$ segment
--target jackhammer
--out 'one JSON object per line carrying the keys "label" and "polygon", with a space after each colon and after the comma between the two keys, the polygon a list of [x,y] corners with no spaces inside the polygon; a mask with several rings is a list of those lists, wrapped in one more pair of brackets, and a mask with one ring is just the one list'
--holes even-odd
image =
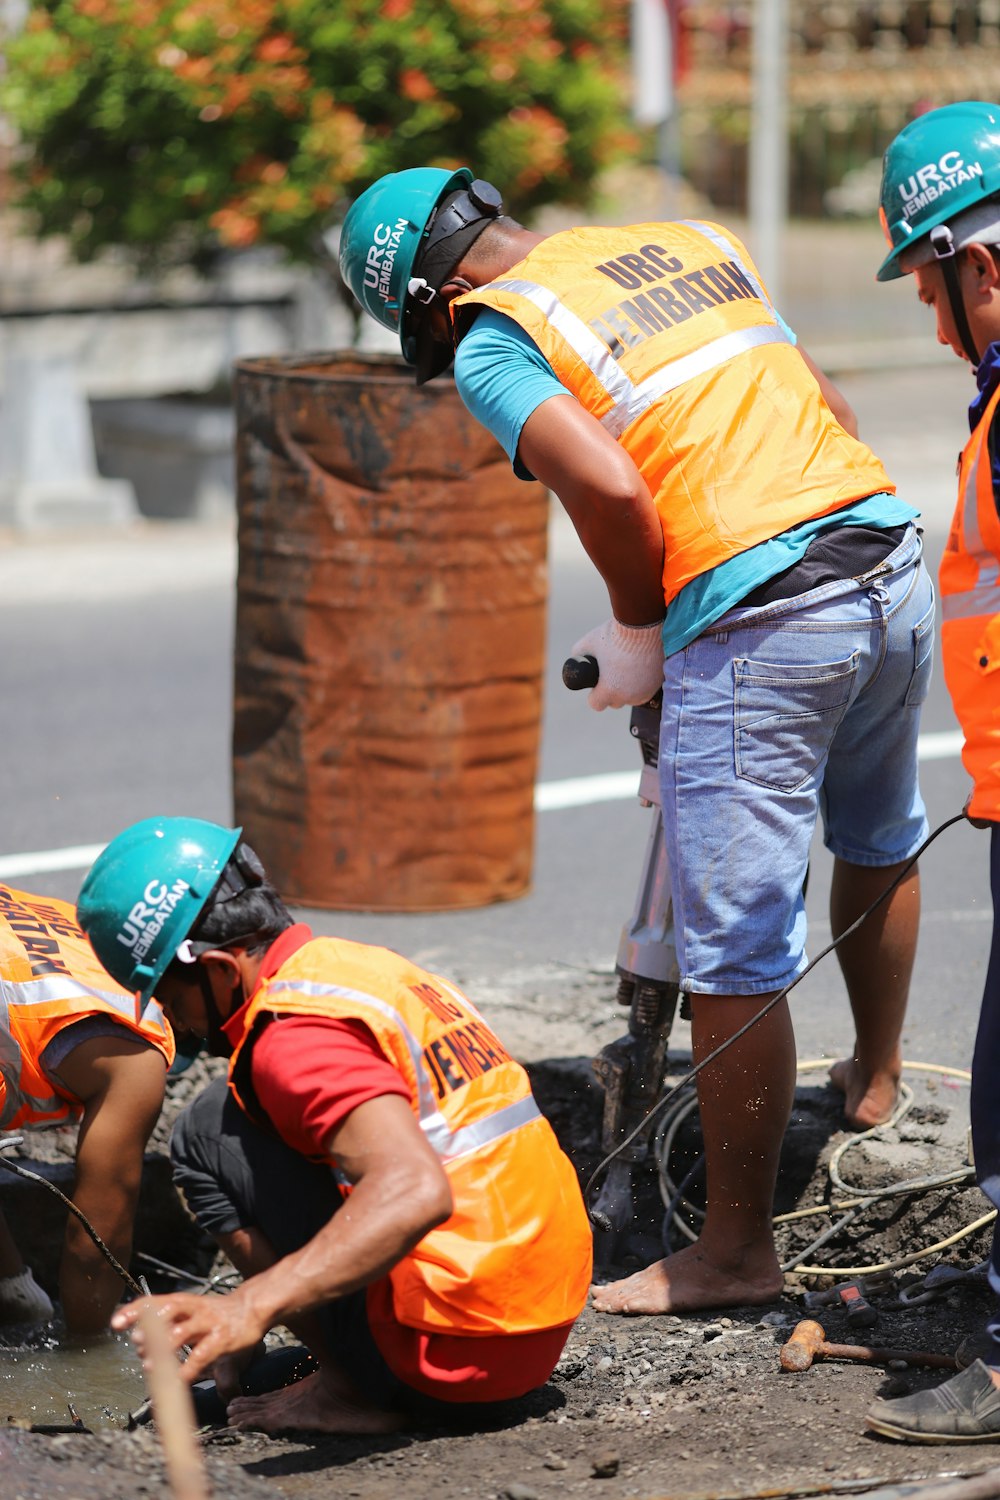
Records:
{"label": "jackhammer", "polygon": [[[670,1033],[679,996],[668,867],[663,835],[657,765],[659,744],[661,693],[631,710],[630,732],[640,745],[642,764],[638,793],[640,803],[653,811],[633,913],[622,928],[616,959],[618,1004],[629,1007],[628,1033],[605,1046],[591,1064],[604,1092],[601,1147],[607,1156],[635,1131],[634,1137],[613,1158],[590,1210],[597,1264],[622,1264],[635,1255],[648,1260],[646,1238],[635,1230],[637,1169],[648,1160],[655,1121],[645,1119],[662,1092]],[[564,686],[575,691],[592,688],[598,680],[598,661],[590,656],[567,659],[562,668]]]}

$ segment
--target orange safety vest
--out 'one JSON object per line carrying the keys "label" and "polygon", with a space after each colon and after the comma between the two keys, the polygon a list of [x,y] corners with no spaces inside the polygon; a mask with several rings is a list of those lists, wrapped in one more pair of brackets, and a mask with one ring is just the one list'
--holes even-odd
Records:
{"label": "orange safety vest", "polygon": [[316,938],[302,945],[255,993],[247,1009],[245,1029],[230,1062],[230,1087],[243,1110],[260,1124],[267,1124],[252,1091],[250,1058],[259,1020],[277,1012],[363,1021],[408,1086],[412,1110],[448,1177],[455,1207],[450,1218],[425,1236],[389,1273],[396,1321],[417,1330],[485,1335],[538,1331],[568,1324],[582,1311],[592,1274],[592,1240],[575,1172],[534,1101],[526,1071],[512,1059],[467,998],[446,981],[388,950],[330,938]]}
{"label": "orange safety vest", "polygon": [[968,810],[971,816],[1000,822],[1000,519],[997,514],[988,441],[991,424],[1000,402],[998,385],[959,460],[959,498],[939,570],[942,622],[942,649],[946,682],[965,738],[963,761],[975,784]]}
{"label": "orange safety vest", "polygon": [[804,360],[787,337],[745,248],[735,236],[716,224],[689,221],[561,231],[546,238],[509,272],[451,303],[459,340],[470,322],[467,310],[486,305],[513,318],[539,347],[560,381],[627,451],[641,472],[656,503],[665,537],[664,590],[667,605],[689,581],[755,545],[809,519],[829,514],[866,495],[895,489],[877,458],[836,422]]}
{"label": "orange safety vest", "polygon": [[174,1057],[174,1038],[158,1004],[151,1000],[140,1015],[135,996],[117,985],[99,963],[75,918],[75,908],[66,902],[34,896],[0,884],[0,1130],[58,1123],[81,1113],[80,1102],[55,1088],[40,1064],[45,1048],[61,1030],[89,1015],[108,1015],[161,1050],[169,1067]]}

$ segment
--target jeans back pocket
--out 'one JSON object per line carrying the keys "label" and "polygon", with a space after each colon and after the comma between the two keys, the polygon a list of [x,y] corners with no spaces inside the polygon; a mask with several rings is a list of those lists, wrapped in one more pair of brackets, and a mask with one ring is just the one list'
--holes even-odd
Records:
{"label": "jeans back pocket", "polygon": [[740,778],[780,792],[794,792],[805,784],[825,757],[831,742],[851,702],[861,654],[856,651],[844,660],[827,663],[800,663],[760,662],[746,658],[734,660],[734,727],[736,775]]}
{"label": "jeans back pocket", "polygon": [[913,628],[913,670],[904,701],[905,706],[919,706],[927,699],[932,675],[935,634],[935,603],[933,596],[930,604],[922,617]]}

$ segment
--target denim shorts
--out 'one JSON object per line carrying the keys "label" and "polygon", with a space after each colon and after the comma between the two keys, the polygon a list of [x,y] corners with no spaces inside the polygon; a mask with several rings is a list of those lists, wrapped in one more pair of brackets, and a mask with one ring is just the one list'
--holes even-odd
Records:
{"label": "denim shorts", "polygon": [[934,644],[934,596],[917,529],[911,526],[896,549],[867,573],[760,607],[734,607],[665,664],[659,774],[681,988],[694,993],[749,996],[779,990],[806,967],[803,888],[817,815],[822,816],[826,846],[842,860],[868,867],[891,866],[914,855],[929,830],[916,776],[919,711],[929,688]]}

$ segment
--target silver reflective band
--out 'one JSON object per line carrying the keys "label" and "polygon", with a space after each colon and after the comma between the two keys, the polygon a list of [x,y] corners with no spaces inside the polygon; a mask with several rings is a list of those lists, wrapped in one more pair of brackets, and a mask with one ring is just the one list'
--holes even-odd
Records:
{"label": "silver reflective band", "polygon": [[713,226],[698,220],[682,220],[680,222],[700,233],[734,262],[754,289],[759,299],[777,316],[773,304],[767,295],[761,283],[729,238]]}
{"label": "silver reflective band", "polygon": [[26,1007],[54,1002],[82,999],[97,999],[122,1014],[134,1019],[136,1014],[135,1000],[133,995],[120,991],[106,991],[84,985],[69,978],[58,976],[53,976],[17,983],[7,980],[0,976],[0,998],[7,1003]]}
{"label": "silver reflective band", "polygon": [[532,1096],[523,1099],[506,1106],[483,1120],[451,1132],[440,1115],[437,1122],[420,1122],[426,1137],[437,1153],[447,1162],[470,1154],[540,1117],[540,1112]]}
{"label": "silver reflective band", "polygon": [[586,364],[598,381],[615,400],[625,399],[632,388],[632,383],[620,368],[603,341],[597,337],[587,324],[561,302],[555,294],[535,283],[526,280],[510,279],[493,282],[490,287],[509,291],[524,298],[538,308],[549,322]]}
{"label": "silver reflective band", "polygon": [[104,1006],[135,1024],[141,1021],[156,1026],[166,1034],[166,1024],[163,1012],[158,1002],[151,998],[139,1012],[135,996],[119,990],[106,991],[84,985],[63,976],[55,976],[18,983],[6,980],[0,975],[0,1035],[9,1027],[8,1006],[13,1005],[25,1007],[62,1001],[91,1000],[102,1002],[95,1013],[100,1013]]}
{"label": "silver reflective band", "polygon": [[614,436],[619,436],[662,397],[691,380],[725,364],[735,357],[752,349],[772,344],[788,344],[789,340],[780,325],[766,325],[730,333],[712,341],[687,355],[666,365],[635,387],[628,401],[622,402],[602,418],[602,425]]}
{"label": "silver reflective band", "polygon": [[942,600],[942,616],[945,621],[972,618],[979,616],[991,616],[1000,612],[1000,582],[994,569],[994,578],[985,584],[981,583],[975,589],[956,594],[945,595]]}
{"label": "silver reflective band", "polygon": [[329,985],[308,981],[283,981],[274,986],[273,994],[294,993],[306,995],[312,998],[336,997],[370,1006],[397,1027],[405,1043],[416,1077],[418,1088],[418,1107],[421,1121],[432,1116],[440,1117],[431,1080],[423,1063],[421,1047],[397,1010],[379,997],[344,986]]}
{"label": "silver reflective band", "polygon": [[961,498],[961,521],[963,546],[965,554],[978,565],[977,581],[973,588],[943,595],[941,602],[942,616],[945,621],[971,618],[981,615],[991,615],[1000,611],[1000,564],[992,551],[984,542],[979,524],[978,501],[978,486],[983,446],[978,442],[965,475]]}
{"label": "silver reflective band", "polygon": [[[552,291],[527,279],[511,278],[494,282],[490,286],[523,298],[533,304],[590,371],[614,404],[599,420],[612,437],[619,439],[633,422],[646,413],[665,394],[754,348],[791,343],[780,322],[728,333],[667,364],[638,384],[630,380],[606,345],[582,319],[563,304]],[[696,220],[682,221],[735,263],[762,303],[776,319],[774,307],[758,280],[728,237]]]}
{"label": "silver reflective band", "polygon": [[[379,997],[346,987],[306,981],[288,981],[276,986],[272,993],[276,995],[283,992],[304,994],[314,998],[329,996],[347,999],[373,1008],[397,1028],[407,1048],[417,1081],[420,1126],[435,1152],[445,1160],[451,1160],[477,1150],[541,1116],[532,1094],[503,1107],[484,1119],[453,1131],[438,1108],[432,1081],[423,1061],[422,1048],[396,1008]],[[452,991],[473,1015],[479,1015],[465,998]]]}

